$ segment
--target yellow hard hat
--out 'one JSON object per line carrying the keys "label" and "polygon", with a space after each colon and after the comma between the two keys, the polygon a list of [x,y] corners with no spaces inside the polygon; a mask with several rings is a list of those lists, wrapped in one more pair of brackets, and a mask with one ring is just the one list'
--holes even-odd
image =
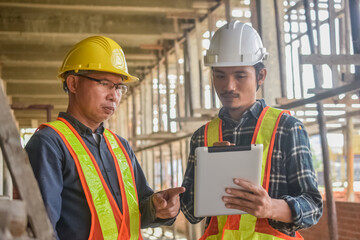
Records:
{"label": "yellow hard hat", "polygon": [[138,78],[131,75],[128,72],[127,66],[124,53],[122,49],[116,42],[109,38],[102,36],[93,36],[83,40],[78,43],[68,52],[58,73],[58,77],[64,82],[64,73],[68,71],[73,71],[77,72],[80,70],[91,70],[104,72],[108,72],[125,76],[124,83],[128,83],[138,81]]}

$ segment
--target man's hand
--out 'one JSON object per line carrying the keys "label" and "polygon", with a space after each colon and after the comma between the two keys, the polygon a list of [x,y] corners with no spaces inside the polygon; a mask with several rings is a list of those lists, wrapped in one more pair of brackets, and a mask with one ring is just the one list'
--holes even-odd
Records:
{"label": "man's hand", "polygon": [[235,146],[235,144],[231,143],[228,141],[224,141],[220,142],[216,142],[212,145],[215,146]]}
{"label": "man's hand", "polygon": [[166,190],[159,192],[155,193],[152,198],[152,200],[156,210],[156,216],[157,218],[166,219],[176,217],[179,212],[180,207],[180,203],[179,194],[185,192],[185,188],[183,187],[178,187],[176,188],[170,188]]}
{"label": "man's hand", "polygon": [[288,205],[284,200],[280,199],[272,199],[268,194],[266,190],[261,186],[257,186],[249,182],[238,178],[234,178],[234,183],[243,189],[233,188],[226,188],[225,191],[231,196],[224,196],[223,199],[227,208],[236,209],[244,211],[258,218],[267,218],[288,223],[292,222],[291,210]]}

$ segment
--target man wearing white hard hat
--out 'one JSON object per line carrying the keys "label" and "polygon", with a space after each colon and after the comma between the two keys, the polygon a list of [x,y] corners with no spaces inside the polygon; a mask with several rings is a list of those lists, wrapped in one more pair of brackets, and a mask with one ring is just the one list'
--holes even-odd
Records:
{"label": "man wearing white hard hat", "polygon": [[218,117],[198,129],[192,136],[189,159],[182,186],[188,190],[180,195],[181,209],[188,220],[192,223],[197,223],[203,219],[194,216],[194,164],[196,160],[195,151],[196,147],[207,146],[263,144],[262,180],[262,187],[257,186],[240,178],[235,178],[233,182],[241,188],[225,188],[222,199],[226,208],[242,210],[249,214],[222,216],[209,216],[206,220],[206,227],[205,232],[201,239],[217,240],[240,239],[260,239],[264,240],[287,239],[303,239],[297,231],[311,226],[317,223],[322,214],[322,199],[317,187],[317,182],[314,171],[308,137],[303,124],[286,111],[268,107],[263,99],[256,99],[256,93],[258,89],[265,81],[267,70],[263,63],[267,53],[257,32],[249,25],[237,21],[233,21],[217,30],[211,40],[210,47],[205,57],[205,65],[212,67],[213,84],[223,107],[219,111]]}
{"label": "man wearing white hard hat", "polygon": [[69,97],[69,104],[66,112],[61,112],[57,120],[41,125],[26,146],[26,150],[36,178],[51,222],[54,228],[57,239],[96,240],[133,240],[142,239],[140,228],[164,225],[171,225],[179,212],[179,193],[186,191],[182,187],[168,189],[155,194],[149,186],[143,172],[129,143],[123,138],[105,128],[103,124],[115,111],[122,97],[127,92],[127,83],[139,80],[128,73],[125,57],[122,49],[116,42],[109,38],[100,36],[94,36],[85,39],[76,44],[65,57],[58,74]]}

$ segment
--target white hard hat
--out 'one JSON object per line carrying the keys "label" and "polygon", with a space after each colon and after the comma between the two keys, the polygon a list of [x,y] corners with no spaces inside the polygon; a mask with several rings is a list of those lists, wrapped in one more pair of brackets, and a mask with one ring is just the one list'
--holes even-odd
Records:
{"label": "white hard hat", "polygon": [[209,50],[208,49],[204,58],[204,62],[205,66],[219,67],[236,66],[252,66],[259,62],[262,62],[267,56],[266,48],[264,48],[260,37],[255,29],[248,25],[237,21],[231,21],[230,23],[226,24],[216,31],[211,40]]}

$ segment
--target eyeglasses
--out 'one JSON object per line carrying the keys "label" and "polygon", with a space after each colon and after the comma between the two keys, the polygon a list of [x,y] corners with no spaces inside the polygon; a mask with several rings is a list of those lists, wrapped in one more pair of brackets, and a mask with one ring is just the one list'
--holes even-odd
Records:
{"label": "eyeglasses", "polygon": [[128,90],[127,86],[121,83],[116,84],[109,80],[102,80],[90,77],[85,75],[78,74],[75,76],[78,76],[86,78],[89,80],[97,82],[102,86],[108,90],[112,90],[115,86],[115,90],[123,95],[126,94],[127,90]]}

